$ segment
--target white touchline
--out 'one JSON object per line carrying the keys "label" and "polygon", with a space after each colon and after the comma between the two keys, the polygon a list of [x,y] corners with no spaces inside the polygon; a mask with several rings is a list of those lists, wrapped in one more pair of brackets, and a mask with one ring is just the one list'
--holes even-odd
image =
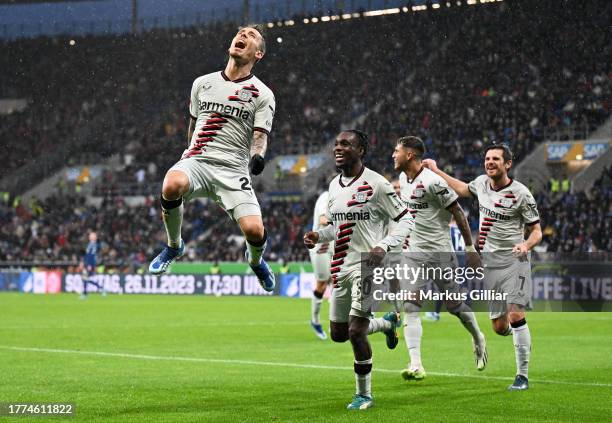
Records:
{"label": "white touchline", "polygon": [[[139,354],[75,350],[30,347],[8,346],[0,345],[0,349],[18,351],[86,355],[127,358],[133,359],[165,361],[195,362],[246,365],[256,365],[316,369],[352,371],[354,367],[333,366],[325,365],[260,361],[250,360],[219,359],[209,358],[188,357],[172,356],[160,356]],[[429,375],[446,377],[469,378],[491,380],[511,381],[515,378],[492,376],[461,374],[457,373],[439,372],[433,372],[427,371]],[[533,383],[541,383],[582,386],[601,387],[612,388],[612,384],[591,382],[579,382],[555,380],[549,380],[529,379]],[[374,366],[373,371],[384,373],[397,373],[398,370],[375,368]]]}

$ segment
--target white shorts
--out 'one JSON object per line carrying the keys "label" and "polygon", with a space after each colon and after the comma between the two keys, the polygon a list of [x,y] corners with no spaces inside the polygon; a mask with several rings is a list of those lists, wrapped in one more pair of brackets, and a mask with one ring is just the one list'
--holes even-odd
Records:
{"label": "white shorts", "polygon": [[373,292],[375,288],[370,277],[363,283],[361,276],[361,270],[357,268],[338,277],[337,283],[338,287],[333,287],[330,300],[330,321],[340,323],[348,322],[350,315],[367,318],[370,318],[373,301]]}
{"label": "white shorts", "polygon": [[499,293],[503,293],[507,294],[506,301],[489,301],[489,307],[490,319],[496,319],[506,314],[507,310],[508,304],[515,304],[520,305],[528,309],[531,308],[531,301],[533,293],[533,287],[531,275],[531,265],[529,261],[525,259],[521,260],[517,259],[508,263],[507,267],[501,268],[494,268],[484,267],[486,289],[492,289]]}
{"label": "white shorts", "polygon": [[181,171],[186,174],[189,180],[189,191],[184,197],[185,202],[200,197],[210,198],[221,207],[235,220],[248,215],[261,215],[260,206],[251,185],[251,180],[247,169],[242,171],[205,162],[194,157],[179,160],[170,170]]}
{"label": "white shorts", "polygon": [[330,247],[329,243],[317,245],[315,248],[309,250],[310,258],[315,276],[317,282],[322,281],[326,282],[330,280],[331,275],[330,270],[331,266],[332,250]]}

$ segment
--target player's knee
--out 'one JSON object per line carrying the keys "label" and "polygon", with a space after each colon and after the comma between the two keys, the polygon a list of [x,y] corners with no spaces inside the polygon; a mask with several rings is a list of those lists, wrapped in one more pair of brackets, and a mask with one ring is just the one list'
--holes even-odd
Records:
{"label": "player's knee", "polygon": [[364,328],[353,326],[351,325],[348,330],[349,339],[351,340],[351,343],[358,343],[362,341],[367,338],[367,332],[362,329]]}
{"label": "player's knee", "polygon": [[330,327],[330,336],[332,341],[340,343],[346,342],[349,338],[348,323],[343,323],[345,324],[339,323],[331,322]]}
{"label": "player's knee", "polygon": [[163,183],[162,192],[163,197],[167,200],[176,200],[182,197],[189,189],[189,181],[186,175],[182,172],[170,171],[166,176]]}
{"label": "player's knee", "polygon": [[498,335],[503,336],[507,336],[511,333],[511,329],[508,321],[505,318],[503,318],[492,320],[492,323],[493,329]]}
{"label": "player's knee", "polygon": [[508,314],[508,319],[511,324],[522,320],[525,319],[525,315],[524,311],[510,311]]}
{"label": "player's knee", "polygon": [[265,230],[261,218],[251,218],[251,216],[240,218],[239,225],[246,239],[251,242],[255,242],[262,241],[265,236]]}

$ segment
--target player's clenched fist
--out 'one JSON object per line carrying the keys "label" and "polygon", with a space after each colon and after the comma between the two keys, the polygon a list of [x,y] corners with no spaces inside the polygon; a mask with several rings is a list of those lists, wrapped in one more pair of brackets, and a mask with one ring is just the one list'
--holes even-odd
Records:
{"label": "player's clenched fist", "polygon": [[434,172],[437,172],[438,169],[436,161],[432,159],[425,159],[421,162],[423,166],[423,167],[427,168]]}
{"label": "player's clenched fist", "polygon": [[310,231],[309,231],[304,234],[303,240],[304,238],[304,243],[307,248],[310,249],[314,248],[317,243],[319,239],[319,235],[318,232]]}

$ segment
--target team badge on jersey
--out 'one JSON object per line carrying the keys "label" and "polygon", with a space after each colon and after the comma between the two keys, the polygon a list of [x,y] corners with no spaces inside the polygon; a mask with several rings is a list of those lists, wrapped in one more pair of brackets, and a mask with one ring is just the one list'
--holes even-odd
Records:
{"label": "team badge on jersey", "polygon": [[356,193],[352,195],[351,200],[347,204],[348,208],[355,205],[358,205],[358,207],[363,207],[364,204],[368,202],[373,195],[373,189],[365,180],[362,186],[359,186]]}
{"label": "team badge on jersey", "polygon": [[253,84],[246,86],[244,86],[240,89],[235,91],[235,95],[232,95],[227,98],[231,101],[237,101],[243,103],[251,102],[252,98],[257,98],[259,95],[259,91]]}
{"label": "team badge on jersey", "polygon": [[253,96],[253,95],[252,91],[243,88],[238,91],[238,98],[242,101],[246,102],[250,101]]}
{"label": "team badge on jersey", "polygon": [[494,205],[497,207],[507,208],[511,208],[517,201],[515,195],[511,193],[507,194],[506,194]]}
{"label": "team badge on jersey", "polygon": [[423,198],[425,195],[425,189],[421,187],[416,187],[418,188],[415,188],[411,196],[411,199]]}

